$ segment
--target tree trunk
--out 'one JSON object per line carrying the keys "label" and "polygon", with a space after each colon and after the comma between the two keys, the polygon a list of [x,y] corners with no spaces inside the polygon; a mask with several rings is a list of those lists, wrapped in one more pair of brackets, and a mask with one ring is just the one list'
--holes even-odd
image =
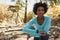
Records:
{"label": "tree trunk", "polygon": [[41,3],[41,0],[40,1]]}
{"label": "tree trunk", "polygon": [[27,17],[27,0],[26,1],[25,11],[24,22],[25,23],[26,23]]}

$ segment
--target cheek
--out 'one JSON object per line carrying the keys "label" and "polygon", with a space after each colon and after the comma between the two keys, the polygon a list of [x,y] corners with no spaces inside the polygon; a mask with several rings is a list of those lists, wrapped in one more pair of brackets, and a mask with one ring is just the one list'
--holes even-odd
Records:
{"label": "cheek", "polygon": [[38,14],[41,12],[37,11],[37,15]]}
{"label": "cheek", "polygon": [[43,11],[42,13],[44,14],[46,12]]}

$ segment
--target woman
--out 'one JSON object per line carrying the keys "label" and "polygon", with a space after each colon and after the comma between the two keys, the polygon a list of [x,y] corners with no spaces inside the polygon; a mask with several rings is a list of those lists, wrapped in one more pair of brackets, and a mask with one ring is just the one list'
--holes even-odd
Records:
{"label": "woman", "polygon": [[[48,8],[46,3],[42,3],[38,2],[40,3],[36,3],[33,8],[33,11],[35,15],[36,13],[37,17],[32,18],[25,26],[23,30],[24,33],[28,33],[29,35],[34,37],[34,40],[48,40],[49,36],[48,35],[49,33],[48,32],[50,28],[51,22],[51,21],[50,17],[46,16],[43,15],[47,12],[47,10]],[[35,30],[30,29],[31,25],[34,25]]]}

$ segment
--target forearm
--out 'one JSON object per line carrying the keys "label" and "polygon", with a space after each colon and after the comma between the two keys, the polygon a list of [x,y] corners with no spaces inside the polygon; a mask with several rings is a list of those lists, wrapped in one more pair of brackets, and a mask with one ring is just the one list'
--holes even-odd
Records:
{"label": "forearm", "polygon": [[40,34],[44,36],[47,34],[45,31],[39,31],[38,34]]}

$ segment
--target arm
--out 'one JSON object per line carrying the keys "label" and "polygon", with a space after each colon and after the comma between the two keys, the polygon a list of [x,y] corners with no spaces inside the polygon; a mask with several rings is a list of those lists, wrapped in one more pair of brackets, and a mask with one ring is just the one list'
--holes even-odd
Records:
{"label": "arm", "polygon": [[47,34],[51,26],[51,20],[52,19],[48,18],[44,27],[45,34],[46,32]]}
{"label": "arm", "polygon": [[31,26],[34,22],[33,18],[32,20],[31,20],[27,23],[22,31],[25,33],[31,34],[29,35],[32,36],[38,36],[38,33],[37,35],[36,30],[34,30],[30,29]]}

